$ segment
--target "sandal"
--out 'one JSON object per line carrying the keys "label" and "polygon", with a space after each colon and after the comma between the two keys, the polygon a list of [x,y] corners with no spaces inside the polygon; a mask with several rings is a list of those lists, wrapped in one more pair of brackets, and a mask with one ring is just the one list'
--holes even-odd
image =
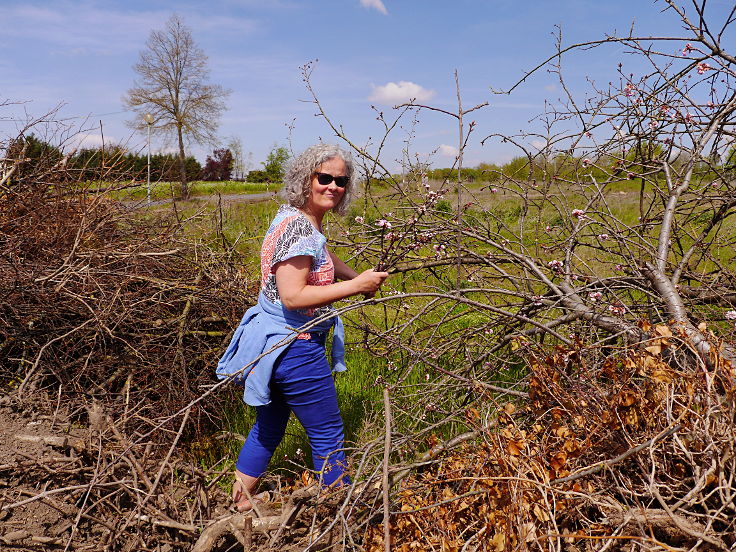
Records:
{"label": "sandal", "polygon": [[270,493],[267,491],[257,494],[248,496],[244,483],[240,479],[236,477],[232,490],[233,507],[239,512],[246,512],[251,510],[254,508],[254,504],[257,506],[264,504],[270,501]]}

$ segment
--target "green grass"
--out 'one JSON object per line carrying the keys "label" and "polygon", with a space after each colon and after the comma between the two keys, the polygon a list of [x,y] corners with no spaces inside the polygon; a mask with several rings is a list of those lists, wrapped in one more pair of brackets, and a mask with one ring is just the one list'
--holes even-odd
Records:
{"label": "green grass", "polygon": [[[234,181],[211,182],[193,181],[190,185],[190,197],[195,197],[222,194],[247,194],[279,191],[281,184],[254,183]],[[171,199],[172,195],[178,196],[180,182],[156,182],[151,184],[151,200],[162,200]],[[123,189],[111,192],[111,195],[117,199],[130,200],[138,200],[147,198],[147,184],[144,182],[134,186],[127,186]]]}
{"label": "green grass", "polygon": [[[542,201],[541,193],[531,197],[529,208],[524,214],[522,198],[509,193],[492,194],[478,185],[471,190],[477,203],[463,217],[477,230],[496,231],[503,238],[539,257],[542,264],[561,255],[556,232],[545,232],[545,225],[562,228],[561,234],[566,234],[575,222],[570,215],[571,209],[586,207],[580,186],[567,185],[550,191],[549,201]],[[381,400],[382,387],[375,380],[380,376],[392,381],[403,369],[388,370],[386,358],[374,356],[357,345],[347,352],[348,371],[335,376],[339,401],[344,420],[348,445],[375,437],[380,430]],[[215,206],[181,204],[189,236],[218,247],[218,237],[222,235],[231,243],[235,243],[254,276],[259,272],[259,250],[263,235],[277,208],[276,201],[250,204],[229,204],[223,207],[220,220]],[[587,266],[584,270],[603,277],[614,275],[613,266],[622,259],[612,238],[602,248],[596,237],[598,233],[611,231],[594,222],[578,238],[577,263]],[[303,430],[296,420],[291,419],[287,428],[286,436],[274,456],[271,469],[293,471],[295,464],[311,466],[307,440]],[[391,287],[405,291],[454,289],[455,267],[445,267],[432,270],[394,275],[390,281]],[[612,215],[625,225],[636,226],[639,213],[639,182],[626,181],[617,183],[606,192],[607,205]],[[346,240],[338,233],[346,227],[353,233],[373,227],[384,211],[395,211],[395,204],[386,202],[366,208],[360,198],[339,225],[329,222],[335,238]],[[509,350],[505,362],[493,366],[494,374],[484,374],[485,366],[472,370],[478,378],[492,377],[496,384],[512,384],[528,373],[522,355]],[[487,324],[485,316],[472,309],[455,305],[454,316],[434,338],[440,340],[455,333]],[[231,408],[223,413],[223,430],[246,435],[255,420],[255,410],[235,401]],[[422,332],[447,314],[447,310],[435,309],[422,317],[413,327],[405,329],[404,339],[413,331],[420,341]],[[402,386],[419,388],[425,377],[432,377],[433,371],[418,363]],[[453,215],[456,199],[451,192],[436,207],[443,218]],[[225,455],[234,463],[242,442],[230,439],[216,460]],[[429,303],[428,299],[410,301],[408,310],[399,315],[399,321],[406,320]],[[466,344],[468,350],[491,346],[495,338],[478,335]],[[463,357],[447,354],[436,359],[437,364],[454,370]],[[384,311],[377,306],[363,308],[358,316],[380,321]],[[429,423],[434,417],[428,413],[425,421],[398,419],[397,431],[411,431],[411,424]],[[436,429],[436,435],[448,438],[460,429],[454,421]],[[356,252],[354,247],[335,248],[341,258],[348,259]],[[450,408],[463,398],[449,395],[437,398]],[[517,267],[504,265],[511,277],[525,278],[524,273]],[[478,254],[484,254],[490,247],[480,242],[472,244]],[[732,237],[736,230],[732,219],[722,235]],[[348,329],[348,340],[361,342],[356,330]],[[490,300],[486,293],[468,296],[481,302]],[[516,235],[523,219],[526,229],[520,241]],[[650,243],[657,230],[654,225],[646,238]],[[400,359],[399,353],[386,351],[387,358]],[[353,221],[359,215],[365,218],[364,226]],[[728,258],[729,254],[715,246],[713,250]],[[592,220],[600,220],[603,215],[591,212]],[[512,285],[495,280],[493,285]],[[422,252],[431,254],[428,245]],[[204,184],[195,190],[207,189]],[[367,263],[363,260],[352,265]],[[702,266],[709,266],[707,259]]]}

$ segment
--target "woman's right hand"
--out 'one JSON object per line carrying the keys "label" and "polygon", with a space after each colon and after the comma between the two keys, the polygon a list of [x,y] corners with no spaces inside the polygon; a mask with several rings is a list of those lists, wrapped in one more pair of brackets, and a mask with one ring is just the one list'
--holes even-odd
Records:
{"label": "woman's right hand", "polygon": [[351,283],[356,287],[355,294],[363,294],[369,297],[372,297],[389,275],[387,272],[376,271],[372,269],[368,269],[351,280]]}

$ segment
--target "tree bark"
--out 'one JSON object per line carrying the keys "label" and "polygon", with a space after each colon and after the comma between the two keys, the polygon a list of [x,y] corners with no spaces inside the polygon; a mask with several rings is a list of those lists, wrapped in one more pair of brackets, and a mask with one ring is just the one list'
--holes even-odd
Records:
{"label": "tree bark", "polygon": [[179,161],[180,183],[180,191],[182,199],[187,199],[189,196],[188,184],[187,180],[185,155],[183,139],[182,125],[179,123],[177,126],[177,133],[179,148]]}

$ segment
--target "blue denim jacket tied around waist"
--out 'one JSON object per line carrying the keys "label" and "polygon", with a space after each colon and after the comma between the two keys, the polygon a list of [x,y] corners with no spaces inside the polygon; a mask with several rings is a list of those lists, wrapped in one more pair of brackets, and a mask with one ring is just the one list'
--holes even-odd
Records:
{"label": "blue denim jacket tied around waist", "polygon": [[[245,386],[244,401],[251,406],[265,405],[271,402],[269,384],[276,360],[285,349],[283,345],[271,351],[279,342],[299,332],[293,331],[313,322],[314,318],[286,309],[283,305],[272,303],[260,292],[257,304],[247,310],[217,366],[216,375],[221,380],[229,378]],[[339,316],[336,315],[313,326],[306,331],[326,332],[334,326],[332,345],[332,368],[334,372],[345,371],[344,326]],[[270,351],[251,366],[254,360],[267,351]]]}

